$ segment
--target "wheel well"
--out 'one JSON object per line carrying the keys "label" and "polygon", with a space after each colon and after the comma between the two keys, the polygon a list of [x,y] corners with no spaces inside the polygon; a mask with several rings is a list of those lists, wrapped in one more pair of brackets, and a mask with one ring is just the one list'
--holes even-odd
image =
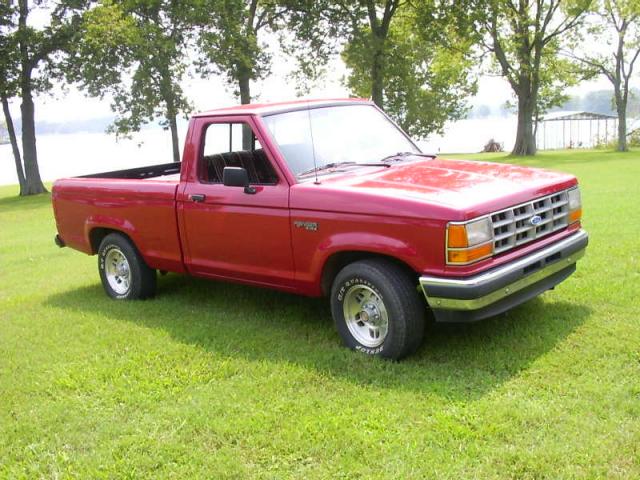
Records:
{"label": "wheel well", "polygon": [[387,260],[401,267],[411,278],[415,277],[417,283],[418,275],[414,269],[404,262],[394,257],[386,255],[363,251],[347,251],[336,253],[330,256],[325,263],[322,273],[321,280],[321,284],[322,294],[326,296],[330,293],[333,281],[339,272],[346,266],[354,262],[366,259],[382,259]]}
{"label": "wheel well", "polygon": [[133,244],[130,237],[125,233],[119,230],[109,228],[97,227],[92,229],[89,233],[89,237],[91,248],[92,254],[97,254],[98,250],[103,239],[108,235],[112,233],[116,233],[121,235],[129,240]]}

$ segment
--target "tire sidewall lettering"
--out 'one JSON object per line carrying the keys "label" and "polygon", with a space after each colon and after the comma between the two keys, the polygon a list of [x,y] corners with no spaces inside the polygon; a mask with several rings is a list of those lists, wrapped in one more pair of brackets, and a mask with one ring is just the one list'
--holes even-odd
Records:
{"label": "tire sidewall lettering", "polygon": [[118,248],[123,254],[124,256],[124,253],[118,246],[113,244],[109,244],[103,249],[101,251],[99,255],[99,267],[104,273],[105,269],[105,259],[107,254],[113,249],[114,249]]}
{"label": "tire sidewall lettering", "polygon": [[370,355],[376,355],[382,353],[384,349],[384,343],[378,347],[374,348],[366,347],[359,344],[355,346],[355,350],[356,350],[365,354]]}
{"label": "tire sidewall lettering", "polygon": [[337,299],[341,304],[343,302],[345,293],[352,287],[356,285],[363,285],[368,287],[372,289],[384,304],[384,297],[377,286],[371,282],[361,277],[353,277],[342,284],[336,293]]}

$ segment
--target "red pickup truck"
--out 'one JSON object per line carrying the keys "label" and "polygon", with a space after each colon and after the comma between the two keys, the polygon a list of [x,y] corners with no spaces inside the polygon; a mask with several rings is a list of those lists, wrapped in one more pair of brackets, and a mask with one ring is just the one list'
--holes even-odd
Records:
{"label": "red pickup truck", "polygon": [[584,253],[589,236],[581,228],[581,200],[576,178],[567,174],[498,163],[446,160],[422,153],[412,140],[370,101],[349,99],[238,106],[195,115],[190,121],[182,162],[62,179],[54,183],[52,198],[57,227],[56,243],[98,256],[99,275],[107,295],[117,299],[139,299],[154,296],[157,272],[175,272],[278,289],[309,296],[328,296],[337,329],[347,346],[369,354],[397,359],[412,353],[421,343],[428,308],[438,321],[474,321],[501,313],[559,284],[576,270],[576,262]]}

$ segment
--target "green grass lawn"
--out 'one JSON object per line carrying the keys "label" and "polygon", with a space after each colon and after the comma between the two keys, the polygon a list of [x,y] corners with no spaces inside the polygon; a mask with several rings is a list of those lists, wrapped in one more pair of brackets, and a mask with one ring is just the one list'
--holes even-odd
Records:
{"label": "green grass lawn", "polygon": [[[0,478],[373,478],[377,479],[468,478],[640,478],[640,151],[627,154],[577,151],[542,154],[519,163],[576,173],[582,185],[585,227],[592,235],[587,254],[572,277],[556,289],[504,315],[471,326],[430,326],[424,345],[416,355],[401,363],[380,361],[343,349],[334,329],[326,301],[172,275],[160,278],[158,297],[153,301],[121,303],[107,299],[99,282],[96,258],[53,245],[55,230],[49,196],[15,198],[16,188],[0,187]],[[474,158],[514,161],[501,155],[479,155]]]}

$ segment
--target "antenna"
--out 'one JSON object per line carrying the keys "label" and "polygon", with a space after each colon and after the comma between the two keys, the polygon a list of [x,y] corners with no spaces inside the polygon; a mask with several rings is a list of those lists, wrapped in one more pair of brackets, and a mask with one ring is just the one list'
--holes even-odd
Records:
{"label": "antenna", "polygon": [[309,101],[307,101],[307,114],[309,126],[311,140],[314,169],[315,179],[314,184],[319,185],[320,183],[318,179],[317,166],[315,147],[312,124],[311,120],[310,105]]}

